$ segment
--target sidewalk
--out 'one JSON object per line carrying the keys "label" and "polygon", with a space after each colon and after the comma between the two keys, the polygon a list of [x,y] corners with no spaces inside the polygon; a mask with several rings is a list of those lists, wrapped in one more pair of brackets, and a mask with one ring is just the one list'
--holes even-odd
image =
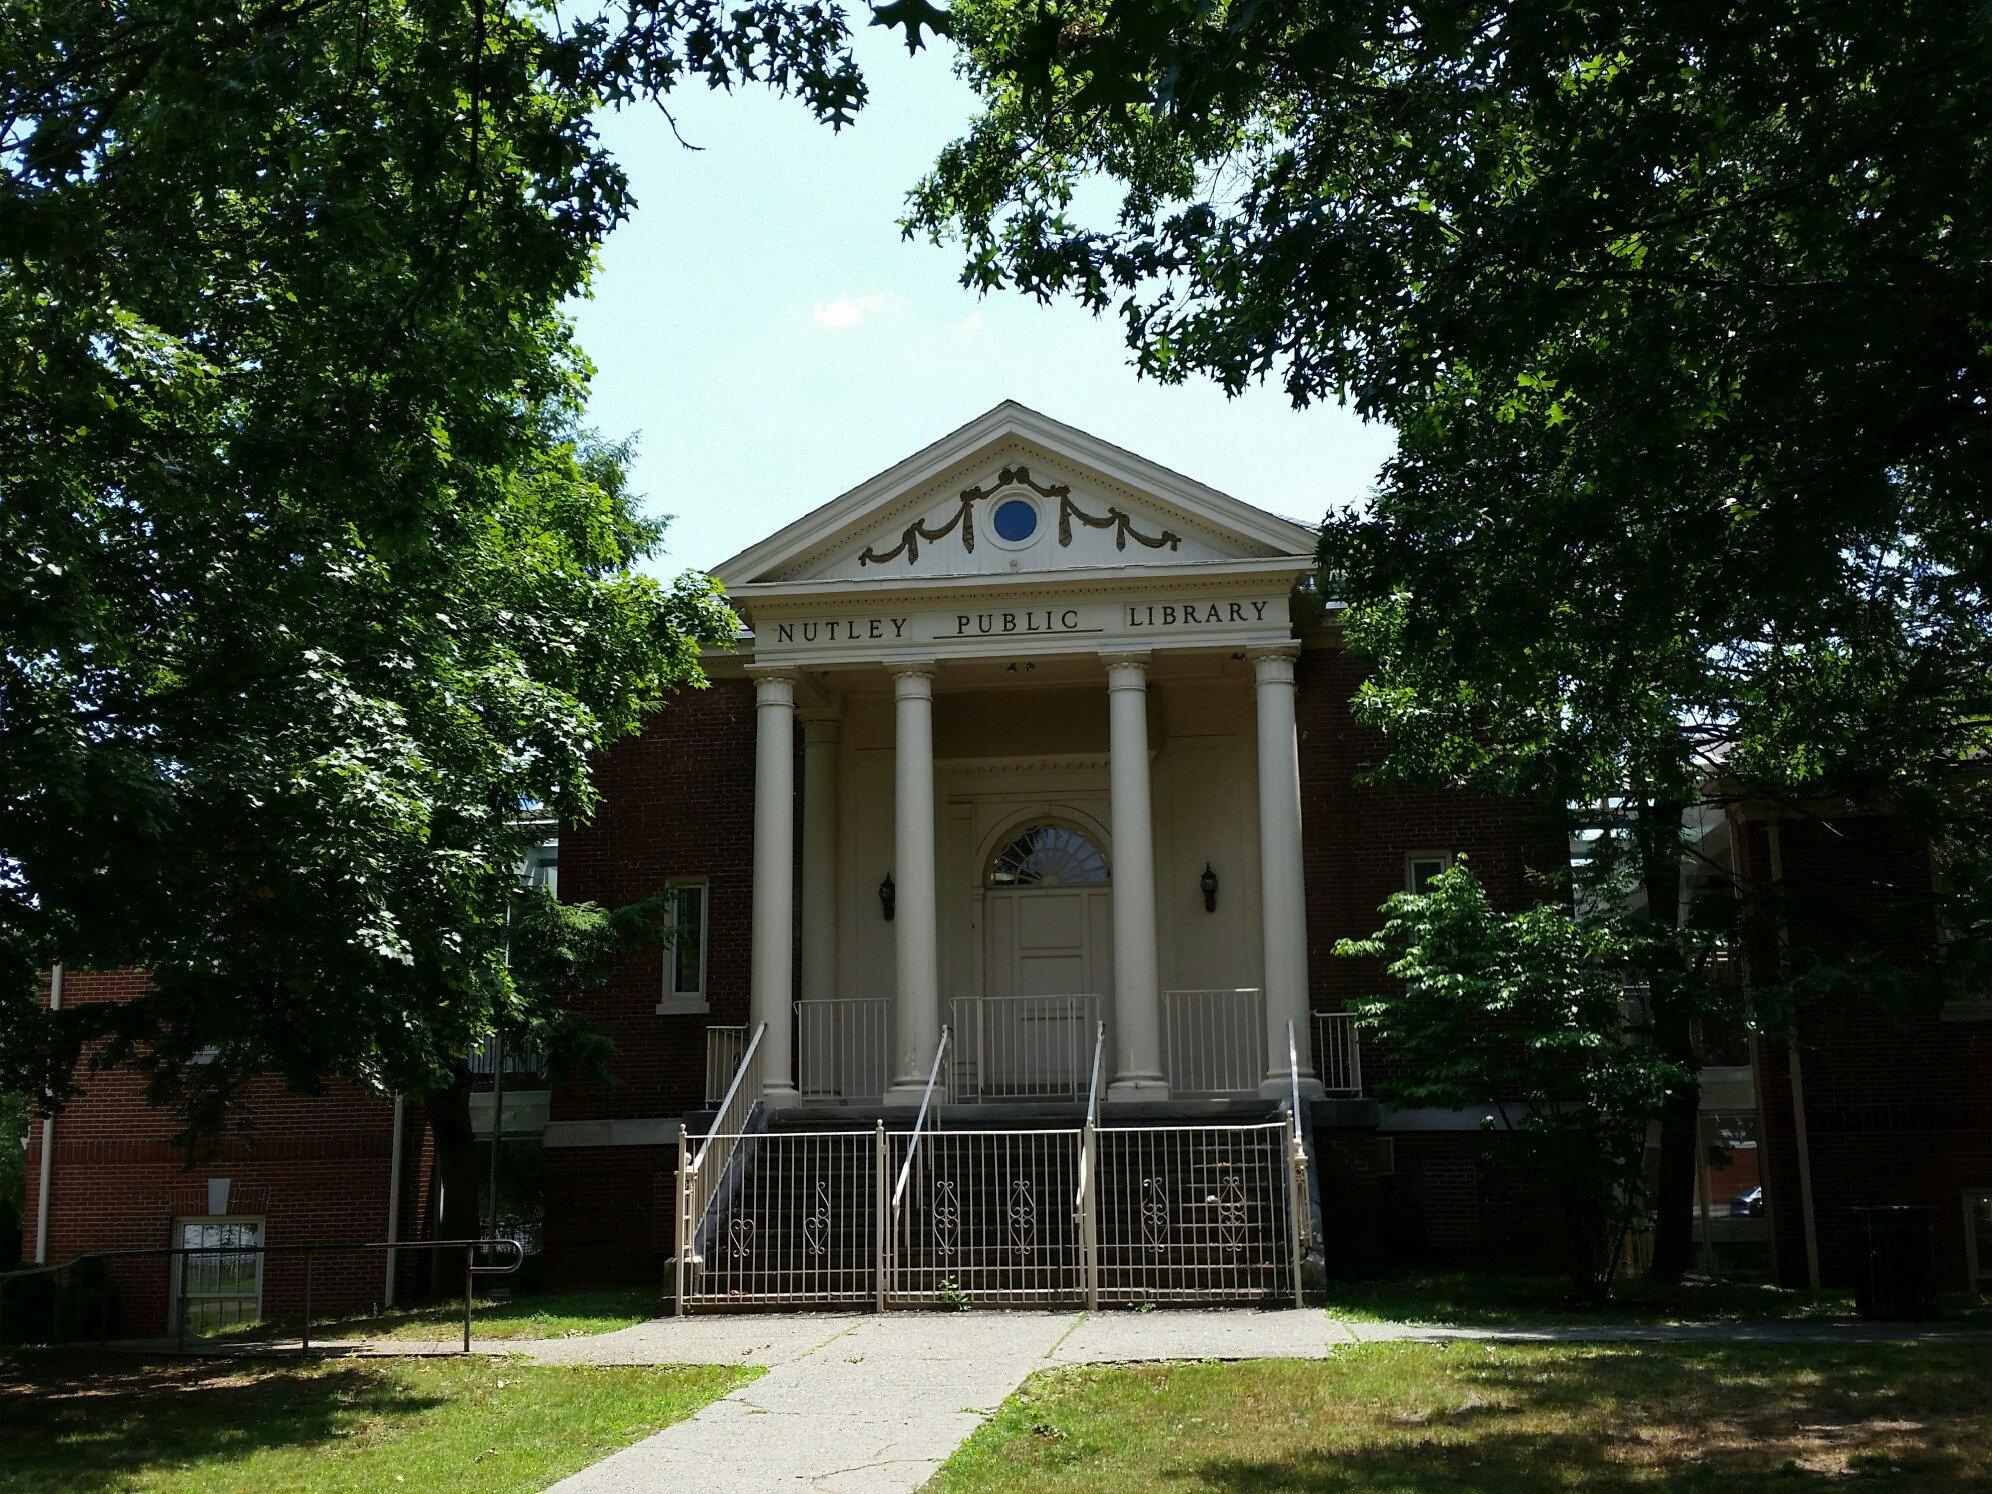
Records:
{"label": "sidewalk", "polygon": [[548,1363],[732,1363],[769,1366],[769,1373],[689,1418],[555,1486],[572,1494],[633,1490],[754,1490],[899,1491],[916,1489],[1034,1370],[1061,1365],[1193,1359],[1320,1358],[1353,1343],[1452,1339],[1566,1342],[1809,1342],[1899,1340],[1992,1341],[1992,1329],[1849,1322],[1674,1325],[1575,1325],[1490,1329],[1336,1320],[1317,1310],[1203,1311],[743,1316],[663,1319],[598,1337],[492,1345]]}

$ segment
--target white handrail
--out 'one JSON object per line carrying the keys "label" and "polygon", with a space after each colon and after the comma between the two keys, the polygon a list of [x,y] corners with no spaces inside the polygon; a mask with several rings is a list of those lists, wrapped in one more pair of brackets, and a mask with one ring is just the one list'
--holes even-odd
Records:
{"label": "white handrail", "polygon": [[[1085,1118],[1087,1126],[1098,1126],[1098,1092],[1104,1042],[1104,1022],[1099,1022],[1096,1029],[1096,1042],[1092,1061]],[[1082,1145],[1078,1165],[1078,1180],[1075,1192],[1075,1218],[1082,1217],[1085,1208],[1089,1178],[1090,1146]]]}
{"label": "white handrail", "polygon": [[1105,1025],[1103,1021],[1096,1026],[1096,1042],[1092,1060],[1086,1114],[1088,1120],[1098,1122],[1098,1094],[1104,1044]]}
{"label": "white handrail", "polygon": [[906,1157],[898,1176],[891,1201],[895,1219],[902,1199],[937,1085],[950,1036],[950,1028],[943,1024],[928,1082],[925,1088]]}
{"label": "white handrail", "polygon": [[[689,1165],[689,1173],[695,1175],[703,1164],[715,1138],[724,1134],[733,1134],[739,1127],[728,1128],[727,1123],[742,1085],[749,1071],[767,1029],[764,1021],[755,1028],[724,1097],[715,1113],[714,1119],[699,1147],[698,1154]],[[748,1103],[752,1105],[754,1097],[750,1096]]]}
{"label": "white handrail", "polygon": [[1298,1277],[1300,1256],[1311,1236],[1311,1220],[1307,1216],[1306,1190],[1303,1181],[1308,1166],[1301,1117],[1301,1094],[1299,1085],[1297,1039],[1293,1021],[1289,1018],[1288,1023],[1292,1164],[1296,1176],[1293,1201],[1296,1286],[1296,1306],[1300,1305]]}

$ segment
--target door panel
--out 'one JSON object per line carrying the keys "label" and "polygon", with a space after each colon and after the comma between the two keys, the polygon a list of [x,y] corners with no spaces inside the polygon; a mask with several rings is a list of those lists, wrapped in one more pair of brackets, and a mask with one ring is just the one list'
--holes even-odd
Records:
{"label": "door panel", "polygon": [[[1104,1014],[1110,971],[1110,891],[1104,888],[990,890],[985,900],[987,995],[995,999],[984,1004],[978,1033],[963,1035],[976,1041],[985,1090],[992,1094],[1071,1093],[1083,1087],[1092,1051],[1094,1013]],[[1091,998],[1090,1002],[1031,998]]]}

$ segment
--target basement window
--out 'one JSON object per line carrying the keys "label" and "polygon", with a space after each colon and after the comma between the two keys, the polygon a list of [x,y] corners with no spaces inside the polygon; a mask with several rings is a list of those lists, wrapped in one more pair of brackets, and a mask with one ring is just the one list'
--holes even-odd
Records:
{"label": "basement window", "polygon": [[704,1014],[710,1009],[707,997],[707,938],[708,886],[703,881],[676,883],[668,889],[668,938],[663,954],[663,993],[657,1009],[660,1014]]}

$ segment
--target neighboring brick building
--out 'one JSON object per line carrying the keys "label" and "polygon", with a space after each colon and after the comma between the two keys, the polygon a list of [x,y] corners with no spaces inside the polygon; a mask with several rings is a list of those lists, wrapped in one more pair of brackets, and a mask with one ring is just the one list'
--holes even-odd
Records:
{"label": "neighboring brick building", "polygon": [[1801,969],[1810,955],[1875,950],[1911,978],[1881,997],[1859,989],[1804,1006],[1794,1048],[1759,1043],[1754,1057],[1764,1140],[1764,1179],[1778,1278],[1789,1283],[1847,1284],[1855,1275],[1856,1249],[1852,1209],[1872,1205],[1919,1205],[1934,1210],[1938,1280],[1953,1289],[1971,1284],[1970,1248],[1975,1245],[1981,1282],[1992,1280],[1992,1142],[1992,1005],[1946,998],[1933,980],[1915,978],[1933,948],[1932,871],[1922,845],[1899,817],[1803,807],[1778,813],[1746,810],[1737,814],[1738,871],[1782,917],[1754,931],[1747,957],[1766,980],[1783,964]]}
{"label": "neighboring brick building", "polygon": [[[55,1119],[47,1169],[43,1164],[44,1125],[31,1126],[27,1160],[28,1193],[24,1215],[24,1259],[64,1260],[82,1250],[160,1246],[196,1240],[185,1232],[199,1220],[249,1224],[267,1245],[386,1240],[389,1226],[390,1169],[394,1156],[394,1107],[341,1084],[316,1097],[287,1094],[274,1082],[259,1083],[244,1100],[240,1126],[192,1157],[174,1139],[182,1124],[175,1115],[145,1105],[140,1077],[126,1070],[89,1074],[83,1095]],[[350,1309],[384,1301],[386,1282],[383,1254],[352,1252],[325,1256],[313,1265],[313,1302],[318,1310]],[[155,1258],[117,1263],[111,1278],[127,1322],[135,1331],[164,1331],[171,1290],[169,1262]],[[128,999],[145,989],[142,975],[67,971],[60,975],[63,1004]],[[260,1288],[266,1311],[298,1311],[303,1293],[303,1266],[298,1258],[272,1255]],[[410,1123],[402,1149],[404,1222],[422,1218],[423,1146]],[[44,1175],[50,1181],[45,1205],[41,1189]],[[412,1222],[403,1237],[420,1238]]]}

